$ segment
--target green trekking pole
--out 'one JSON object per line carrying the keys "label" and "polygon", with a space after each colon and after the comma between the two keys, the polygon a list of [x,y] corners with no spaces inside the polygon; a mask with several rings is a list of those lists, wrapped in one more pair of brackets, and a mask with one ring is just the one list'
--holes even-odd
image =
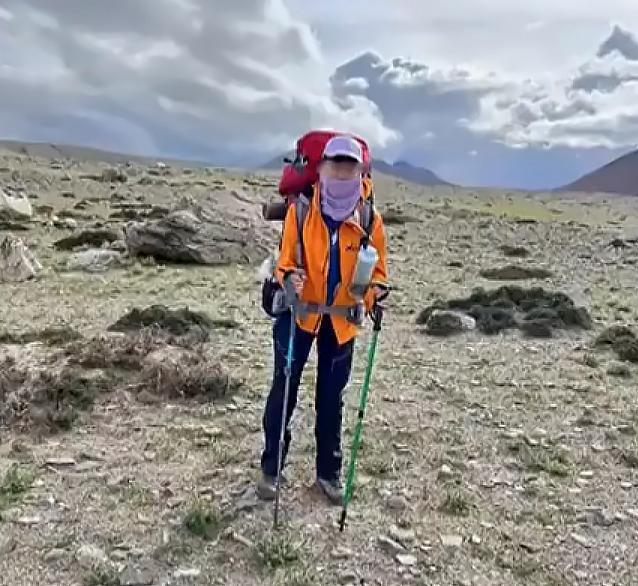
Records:
{"label": "green trekking pole", "polygon": [[360,396],[357,422],[356,426],[351,450],[351,454],[347,476],[343,502],[343,507],[340,520],[340,532],[344,531],[347,512],[347,508],[353,494],[356,460],[357,455],[361,440],[365,411],[376,350],[383,314],[383,309],[380,305],[376,304],[373,310],[373,332],[369,348],[367,364],[363,385]]}

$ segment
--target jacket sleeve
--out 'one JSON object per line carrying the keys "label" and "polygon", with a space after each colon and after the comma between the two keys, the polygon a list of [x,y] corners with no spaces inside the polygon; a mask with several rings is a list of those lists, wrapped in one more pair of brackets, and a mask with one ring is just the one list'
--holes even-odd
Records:
{"label": "jacket sleeve", "polygon": [[380,214],[376,212],[371,236],[371,240],[378,253],[379,258],[373,272],[371,280],[371,286],[365,297],[365,305],[369,311],[374,304],[375,296],[372,287],[376,285],[384,288],[388,288],[387,252],[385,228]]}
{"label": "jacket sleeve", "polygon": [[275,273],[278,281],[283,285],[284,278],[296,269],[296,265],[295,252],[297,240],[297,231],[295,205],[294,203],[289,206],[285,217],[281,244]]}

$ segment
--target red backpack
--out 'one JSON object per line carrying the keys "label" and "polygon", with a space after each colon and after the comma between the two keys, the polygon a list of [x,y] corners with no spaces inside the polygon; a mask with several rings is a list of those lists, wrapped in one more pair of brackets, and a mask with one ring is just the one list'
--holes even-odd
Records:
{"label": "red backpack", "polygon": [[[294,197],[308,190],[318,179],[318,166],[321,161],[325,146],[329,140],[335,136],[347,134],[339,131],[312,130],[299,138],[296,145],[296,155],[293,161],[287,160],[279,184],[279,192],[284,198]],[[370,173],[370,153],[368,145],[362,138],[352,135],[362,146],[364,173]]]}
{"label": "red backpack", "polygon": [[[285,164],[279,184],[279,192],[283,197],[285,201],[264,203],[262,209],[263,218],[269,221],[282,221],[287,211],[288,206],[297,199],[300,194],[305,194],[308,199],[311,195],[312,186],[318,179],[318,167],[323,155],[324,148],[328,141],[335,136],[346,134],[338,131],[315,130],[308,132],[298,139],[296,146],[295,160],[284,159]],[[366,142],[358,136],[352,136],[360,143],[362,150],[364,170],[370,190],[372,194],[370,150]],[[368,196],[373,201],[373,194]]]}

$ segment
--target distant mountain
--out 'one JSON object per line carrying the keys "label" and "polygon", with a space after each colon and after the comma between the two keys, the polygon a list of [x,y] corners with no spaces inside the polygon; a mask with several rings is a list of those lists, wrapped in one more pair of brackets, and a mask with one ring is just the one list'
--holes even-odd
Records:
{"label": "distant mountain", "polygon": [[166,158],[125,154],[84,146],[9,140],[0,140],[0,150],[4,150],[33,157],[51,160],[71,159],[79,161],[98,162],[108,163],[112,165],[123,164],[130,162],[146,165],[150,165],[160,161],[176,167],[182,166],[203,167],[213,165],[202,161],[194,161]]}
{"label": "distant mountain", "polygon": [[377,171],[415,184],[429,186],[443,186],[452,184],[442,179],[429,169],[415,166],[403,161],[398,161],[392,164],[386,162],[382,160],[373,160],[373,172]]}
{"label": "distant mountain", "polygon": [[[377,172],[419,185],[432,186],[439,186],[452,185],[439,177],[433,172],[428,169],[414,166],[406,162],[400,161],[391,164],[379,159],[373,159],[372,165],[373,173]],[[293,158],[295,153],[288,153],[275,158],[261,166],[261,169],[268,170],[277,170],[282,168],[284,164],[283,161],[284,157]]]}
{"label": "distant mountain", "polygon": [[[84,146],[7,140],[0,140],[0,150],[5,150],[33,157],[51,160],[60,159],[71,159],[79,161],[102,162],[113,165],[125,164],[129,162],[145,165],[152,165],[159,161],[177,167],[189,166],[194,167],[216,166],[211,162],[175,159],[171,158],[133,155]],[[391,164],[379,159],[373,159],[373,171],[418,185],[431,186],[440,186],[451,185],[426,168],[414,166],[407,162],[399,161]],[[294,151],[277,157],[260,166],[259,170],[279,171],[284,167],[284,157],[294,158]]]}
{"label": "distant mountain", "polygon": [[625,155],[611,162],[565,186],[557,189],[561,191],[577,191],[591,193],[597,192],[638,196],[638,149]]}
{"label": "distant mountain", "polygon": [[284,159],[286,158],[293,159],[295,155],[294,151],[280,155],[265,163],[260,166],[259,169],[266,170],[280,170],[285,166]]}

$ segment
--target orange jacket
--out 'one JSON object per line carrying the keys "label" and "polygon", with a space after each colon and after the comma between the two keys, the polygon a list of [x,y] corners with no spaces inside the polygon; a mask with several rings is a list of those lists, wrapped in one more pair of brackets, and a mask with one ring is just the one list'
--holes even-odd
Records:
{"label": "orange jacket", "polygon": [[[321,214],[318,185],[315,185],[314,192],[304,224],[304,269],[306,273],[306,280],[301,297],[302,302],[325,304],[327,297],[327,286],[329,251],[329,232]],[[365,234],[358,221],[358,208],[351,217],[342,223],[339,229],[340,265],[341,281],[337,289],[333,304],[351,306],[357,302],[348,291],[356,266],[361,238]],[[289,206],[285,219],[279,257],[276,269],[276,276],[282,285],[285,275],[296,269],[295,253],[298,236],[294,203]],[[369,241],[378,252],[379,259],[372,275],[371,284],[387,285],[387,255],[384,225],[379,213],[375,213]],[[339,345],[345,343],[357,335],[358,329],[356,325],[337,315],[330,315]],[[318,333],[323,315],[309,314],[302,319],[297,318],[297,323],[300,328],[310,333]],[[370,287],[365,296],[364,303],[368,311],[372,308],[374,301],[374,293]],[[362,192],[363,197],[369,197],[368,186],[364,185]]]}

